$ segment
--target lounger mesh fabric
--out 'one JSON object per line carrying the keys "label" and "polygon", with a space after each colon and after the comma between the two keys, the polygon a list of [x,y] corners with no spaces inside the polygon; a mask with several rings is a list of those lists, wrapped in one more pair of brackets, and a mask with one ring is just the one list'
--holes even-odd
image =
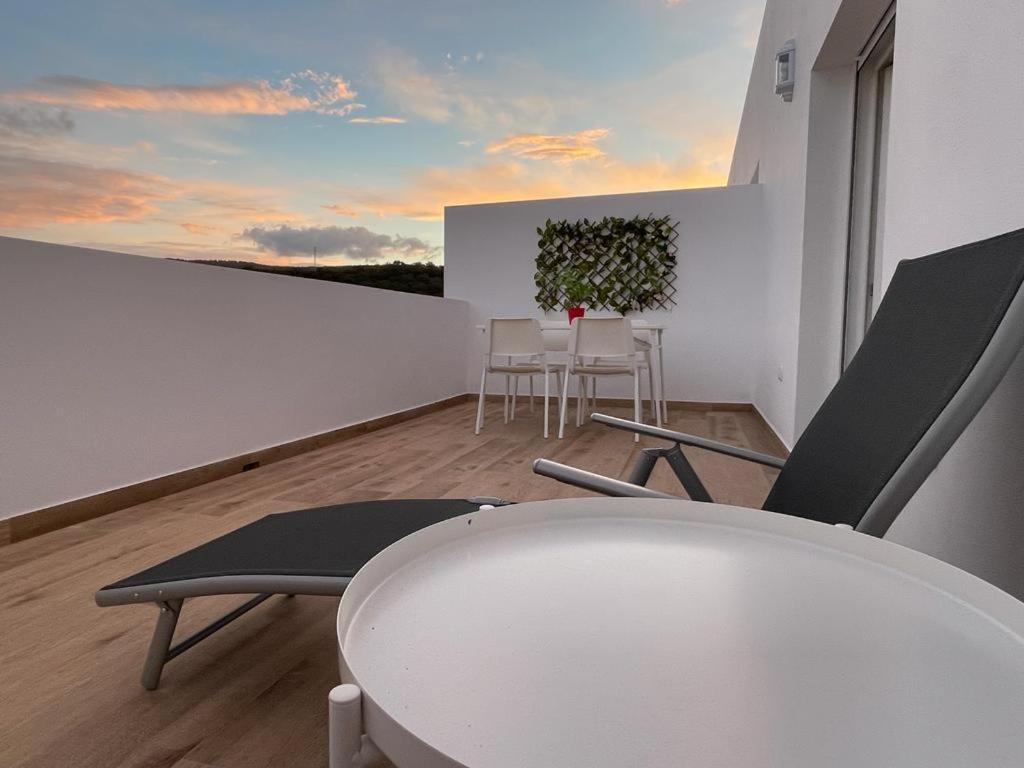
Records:
{"label": "lounger mesh fabric", "polygon": [[209,542],[103,588],[110,590],[210,577],[260,575],[351,577],[370,559],[394,542],[429,525],[478,510],[480,505],[466,500],[390,500],[351,503],[270,515]]}
{"label": "lounger mesh fabric", "polygon": [[972,371],[1024,280],[1024,230],[922,258],[901,262],[861,346],[850,365],[798,441],[764,504],[764,509],[831,523],[856,524]]}

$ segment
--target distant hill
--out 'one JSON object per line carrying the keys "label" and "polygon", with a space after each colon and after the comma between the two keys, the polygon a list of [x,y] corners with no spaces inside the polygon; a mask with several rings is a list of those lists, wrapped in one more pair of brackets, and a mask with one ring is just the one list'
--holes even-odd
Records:
{"label": "distant hill", "polygon": [[390,290],[436,296],[443,296],[443,266],[426,263],[407,263],[397,261],[385,264],[342,266],[276,266],[240,261],[218,260],[188,260],[195,263],[336,282],[359,285]]}

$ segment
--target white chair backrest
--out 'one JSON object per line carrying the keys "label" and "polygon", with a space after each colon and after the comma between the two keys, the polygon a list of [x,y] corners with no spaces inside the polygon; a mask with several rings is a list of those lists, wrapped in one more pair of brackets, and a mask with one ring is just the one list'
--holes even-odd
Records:
{"label": "white chair backrest", "polygon": [[568,341],[570,333],[569,329],[556,328],[547,330],[543,333],[543,337],[545,348],[549,352],[565,353],[568,349]]}
{"label": "white chair backrest", "polygon": [[575,320],[572,324],[569,340],[569,352],[571,357],[616,357],[623,358],[635,356],[635,343],[633,338],[631,321],[627,318],[589,318],[583,317]]}
{"label": "white chair backrest", "polygon": [[544,341],[539,322],[533,318],[518,318],[504,319],[492,318],[489,324],[489,354],[501,356],[526,356],[543,355],[545,351]]}

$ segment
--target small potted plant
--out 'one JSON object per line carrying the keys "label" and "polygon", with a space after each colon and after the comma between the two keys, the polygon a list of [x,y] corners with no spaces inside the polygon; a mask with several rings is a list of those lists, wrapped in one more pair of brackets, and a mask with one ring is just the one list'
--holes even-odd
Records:
{"label": "small potted plant", "polygon": [[564,308],[567,312],[569,322],[584,315],[585,310],[583,305],[590,297],[591,289],[582,272],[574,268],[570,268],[563,271],[559,276],[559,283],[564,296]]}

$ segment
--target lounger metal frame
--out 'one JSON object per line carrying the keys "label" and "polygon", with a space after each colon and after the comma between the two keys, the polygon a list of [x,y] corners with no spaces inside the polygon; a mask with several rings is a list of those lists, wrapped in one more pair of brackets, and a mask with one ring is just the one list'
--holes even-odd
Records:
{"label": "lounger metal frame", "polygon": [[[143,586],[101,590],[96,596],[97,605],[104,607],[152,601],[160,609],[144,664],[141,680],[144,689],[155,690],[158,686],[164,665],[231,623],[277,593],[291,597],[297,594],[341,597],[352,577],[297,576],[291,575],[232,575],[152,584]],[[187,598],[226,594],[254,594],[255,596],[188,637],[172,646],[173,635]]]}
{"label": "lounger metal frame", "polygon": [[[149,691],[158,688],[164,666],[275,595],[290,597],[305,595],[340,597],[352,580],[352,576],[324,576],[284,574],[235,574],[150,583],[134,586],[103,588],[95,594],[97,606],[106,607],[151,602],[160,609],[143,666],[141,685]],[[250,595],[254,596],[193,634],[173,645],[174,633],[187,598],[230,594]],[[497,497],[478,496],[465,500],[478,505],[502,506],[512,503]]]}

